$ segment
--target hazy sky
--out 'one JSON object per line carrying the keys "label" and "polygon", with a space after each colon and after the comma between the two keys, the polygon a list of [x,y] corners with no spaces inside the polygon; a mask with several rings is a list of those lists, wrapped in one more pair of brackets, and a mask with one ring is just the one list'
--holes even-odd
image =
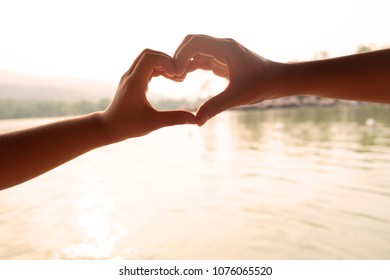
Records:
{"label": "hazy sky", "polygon": [[354,52],[359,44],[370,44],[383,45],[390,44],[390,1],[365,0],[357,1],[332,0],[320,1],[293,0],[289,1],[274,0],[262,1],[255,0],[223,1],[212,0],[150,1],[118,1],[114,0],[100,1],[38,1],[0,0],[0,70],[7,70],[44,75],[73,77],[104,80],[116,82],[143,48],[153,48],[172,54],[185,35],[191,33],[202,33],[220,37],[232,37],[250,49],[268,58],[279,61],[311,59],[317,51],[327,50],[333,56],[342,55]]}

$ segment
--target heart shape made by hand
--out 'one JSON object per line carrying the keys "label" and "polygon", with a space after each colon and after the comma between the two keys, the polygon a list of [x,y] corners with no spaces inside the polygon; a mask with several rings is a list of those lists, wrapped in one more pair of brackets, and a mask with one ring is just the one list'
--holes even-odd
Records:
{"label": "heart shape made by hand", "polygon": [[227,80],[212,74],[211,71],[198,70],[187,75],[183,81],[179,82],[173,82],[173,81],[160,76],[151,80],[147,96],[150,103],[158,110],[171,110],[180,109],[194,112],[208,99],[216,95],[227,87]]}

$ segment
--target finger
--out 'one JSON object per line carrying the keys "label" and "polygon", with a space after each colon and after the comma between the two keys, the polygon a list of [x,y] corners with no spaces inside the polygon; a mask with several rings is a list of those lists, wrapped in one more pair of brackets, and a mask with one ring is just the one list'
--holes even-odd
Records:
{"label": "finger", "polygon": [[177,76],[176,75],[175,80],[176,82],[180,82],[184,81],[187,75],[186,71],[185,73],[181,74],[183,75]]}
{"label": "finger", "polygon": [[201,126],[207,122],[210,119],[216,115],[228,109],[234,108],[239,105],[235,99],[231,88],[227,88],[226,90],[204,102],[199,108],[196,114],[197,125]]}
{"label": "finger", "polygon": [[212,71],[215,75],[228,79],[229,77],[229,71],[227,65],[220,62],[214,58],[209,56],[200,55],[196,55],[193,59],[186,67],[185,73],[189,73],[199,69]]}
{"label": "finger", "polygon": [[228,64],[227,61],[230,58],[226,55],[226,49],[227,45],[231,43],[232,39],[220,39],[208,36],[202,35],[196,35],[189,38],[177,51],[174,56],[177,74],[180,75],[184,73],[186,67],[197,54],[199,55],[210,56],[223,63]]}
{"label": "finger", "polygon": [[149,81],[155,71],[160,71],[164,72],[167,77],[171,77],[175,76],[175,69],[173,63],[173,59],[166,54],[161,52],[150,50],[146,50],[141,57],[133,70],[132,75],[134,75],[138,78],[147,82]]}
{"label": "finger", "polygon": [[137,57],[133,62],[129,69],[124,73],[121,79],[121,80],[128,77],[134,70],[145,53],[152,51],[152,52],[156,52],[149,49],[144,49]]}
{"label": "finger", "polygon": [[175,75],[171,75],[166,73],[165,71],[159,70],[154,69],[153,73],[152,74],[149,78],[149,83],[152,78],[162,76],[166,78],[167,79],[174,80],[172,81],[177,81],[177,76]]}
{"label": "finger", "polygon": [[[195,35],[187,35],[181,43],[177,48],[173,56],[174,60],[175,59],[179,50]],[[180,82],[184,81],[187,74],[186,72],[185,72],[178,74],[177,69],[176,63],[175,61],[176,75],[176,82]]]}
{"label": "finger", "polygon": [[131,74],[138,63],[139,61],[147,50],[148,49],[146,49],[142,51],[133,62],[129,69],[126,71],[122,77],[122,79],[127,77]]}
{"label": "finger", "polygon": [[196,36],[200,36],[211,37],[211,36],[199,34],[195,35],[196,34],[190,34],[189,36],[188,34],[177,48],[175,52],[173,57],[176,58],[178,52],[192,37]]}
{"label": "finger", "polygon": [[174,80],[180,82],[184,80],[187,74],[197,70],[200,69],[208,71],[212,71],[215,75],[228,79],[229,79],[229,70],[226,64],[224,64],[220,62],[214,58],[209,56],[199,55],[198,53],[187,65],[185,71],[183,74],[176,76]]}
{"label": "finger", "polygon": [[187,124],[196,124],[196,119],[194,115],[190,112],[182,110],[175,110],[173,111],[157,111],[157,115],[156,116],[158,119],[158,128],[169,126]]}
{"label": "finger", "polygon": [[266,99],[262,96],[260,97],[255,99],[249,102],[248,101],[248,105],[252,105],[260,103],[264,101]]}

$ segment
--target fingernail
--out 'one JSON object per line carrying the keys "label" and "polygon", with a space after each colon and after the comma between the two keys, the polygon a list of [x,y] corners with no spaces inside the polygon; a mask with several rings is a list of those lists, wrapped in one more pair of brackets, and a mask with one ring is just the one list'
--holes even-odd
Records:
{"label": "fingernail", "polygon": [[174,66],[176,74],[176,75],[180,76],[181,75],[184,73],[184,68],[183,66],[178,64],[179,63],[175,63]]}
{"label": "fingernail", "polygon": [[177,75],[175,76],[175,80],[176,82],[180,82],[184,81],[185,77],[186,76],[180,75],[181,76]]}

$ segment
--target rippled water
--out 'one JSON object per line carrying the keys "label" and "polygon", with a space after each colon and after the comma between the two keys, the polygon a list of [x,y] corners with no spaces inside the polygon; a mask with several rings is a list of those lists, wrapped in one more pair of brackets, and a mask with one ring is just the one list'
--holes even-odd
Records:
{"label": "rippled water", "polygon": [[[360,108],[323,108],[225,112],[201,128],[189,126],[167,128],[138,139],[133,139],[96,150],[20,186],[0,192],[0,259],[211,259],[390,259],[390,107],[368,106]],[[44,122],[48,120],[0,121],[0,130],[7,130]]]}

